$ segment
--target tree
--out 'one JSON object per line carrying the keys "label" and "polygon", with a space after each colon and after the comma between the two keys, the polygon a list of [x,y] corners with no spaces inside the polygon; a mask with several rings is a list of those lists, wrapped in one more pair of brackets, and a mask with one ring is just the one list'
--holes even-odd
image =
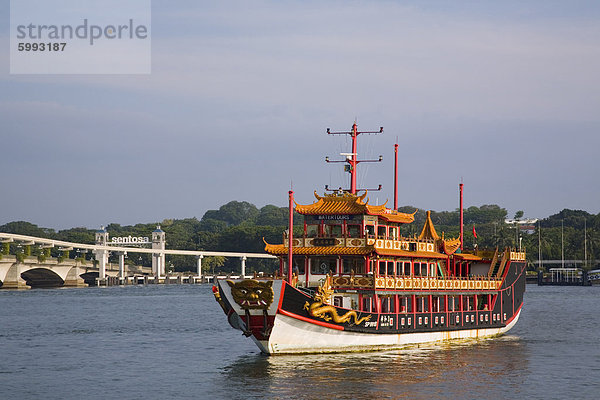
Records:
{"label": "tree", "polygon": [[31,236],[46,238],[53,238],[55,231],[51,229],[41,228],[34,224],[24,221],[17,221],[13,222],[10,222],[4,225],[0,226],[0,232],[10,233]]}
{"label": "tree", "polygon": [[208,257],[204,257],[202,261],[202,269],[203,273],[209,273],[213,274],[215,273],[215,269],[219,269],[221,267],[225,264],[225,257],[217,256],[212,256]]}
{"label": "tree", "polygon": [[259,212],[256,206],[245,201],[240,202],[236,201],[232,201],[220,207],[219,210],[210,210],[205,213],[202,219],[211,219],[224,221],[230,225],[238,225],[245,221],[252,221],[258,216]]}

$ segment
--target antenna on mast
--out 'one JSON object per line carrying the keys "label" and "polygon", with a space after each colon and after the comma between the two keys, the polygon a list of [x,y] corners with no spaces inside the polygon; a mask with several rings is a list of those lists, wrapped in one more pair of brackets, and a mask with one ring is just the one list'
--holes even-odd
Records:
{"label": "antenna on mast", "polygon": [[[327,163],[346,163],[343,169],[351,174],[350,181],[350,189],[346,191],[352,194],[356,194],[358,189],[357,188],[356,179],[357,175],[356,170],[358,164],[364,162],[381,162],[384,157],[380,155],[378,160],[358,160],[357,145],[357,139],[359,134],[379,134],[383,133],[383,127],[380,127],[379,131],[358,131],[357,127],[356,118],[351,131],[335,132],[331,132],[329,127],[327,130],[327,135],[350,135],[352,139],[352,153],[341,153],[342,156],[345,156],[345,160],[329,160],[329,157],[324,158]],[[379,190],[381,189],[381,185],[379,185]]]}

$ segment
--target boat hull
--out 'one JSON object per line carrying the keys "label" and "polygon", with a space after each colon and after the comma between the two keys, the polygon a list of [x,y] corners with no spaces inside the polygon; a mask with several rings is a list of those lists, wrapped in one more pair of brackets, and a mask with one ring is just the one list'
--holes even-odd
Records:
{"label": "boat hull", "polygon": [[[524,263],[509,263],[500,291],[489,293],[497,298],[490,310],[466,310],[431,312],[406,312],[386,313],[368,312],[337,307],[318,300],[318,296],[297,288],[280,279],[261,283],[256,280],[232,281],[219,281],[215,293],[232,327],[242,330],[246,336],[250,337],[264,354],[276,354],[364,351],[401,348],[422,343],[488,337],[504,334],[512,328],[518,320],[522,306],[525,287]],[[257,292],[270,291],[261,309],[254,300],[247,306],[249,300],[237,298],[234,294],[236,285],[247,285],[238,292],[247,292],[258,287]],[[470,296],[484,292],[473,291],[468,293],[459,291],[448,291],[437,295],[465,295]],[[420,292],[422,296],[435,292]]]}
{"label": "boat hull", "polygon": [[521,310],[519,310],[513,319],[504,327],[483,328],[429,332],[382,334],[365,333],[337,330],[317,325],[307,323],[297,319],[283,315],[277,315],[269,340],[258,340],[253,337],[255,343],[263,353],[271,355],[280,354],[348,352],[386,350],[400,349],[423,343],[440,342],[464,339],[492,337],[504,334],[512,328],[518,320]]}

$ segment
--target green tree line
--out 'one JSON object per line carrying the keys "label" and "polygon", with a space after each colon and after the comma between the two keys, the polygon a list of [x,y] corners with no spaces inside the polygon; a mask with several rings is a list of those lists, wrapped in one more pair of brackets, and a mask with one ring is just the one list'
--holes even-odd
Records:
{"label": "green tree line", "polygon": [[[531,235],[519,229],[513,224],[506,224],[507,210],[497,205],[470,206],[464,210],[464,238],[466,247],[471,248],[476,244],[480,248],[522,247],[526,249],[529,262],[535,261],[538,257],[538,230],[541,226],[541,243],[543,259],[561,259],[561,235],[564,231],[564,258],[582,260],[584,256],[584,224],[587,228],[587,250],[588,260],[600,260],[600,214],[595,215],[584,211],[567,209],[541,220]],[[288,208],[269,205],[259,208],[245,201],[231,201],[218,209],[207,211],[202,218],[166,219],[158,224],[166,233],[167,249],[245,252],[265,252],[263,239],[270,243],[282,243],[282,235],[288,224]],[[15,221],[0,226],[0,232],[20,234],[81,243],[94,243],[95,230],[81,227],[56,231],[23,221]],[[2,254],[16,254],[20,257],[35,256],[42,260],[46,257],[92,259],[91,253],[63,252],[58,249],[42,249],[13,243],[2,247]],[[459,237],[459,210],[450,211],[430,212],[438,234],[444,234],[446,238]],[[123,226],[112,222],[106,228],[111,236],[148,236],[156,228],[157,222]],[[207,257],[202,261],[205,272],[231,272],[240,270],[240,259]],[[167,268],[176,272],[195,271],[196,259],[190,256],[167,256]],[[426,211],[419,209],[415,215],[415,222],[401,227],[401,233],[405,236],[419,235],[426,218]],[[272,260],[248,259],[246,271],[274,271],[277,267],[277,262]],[[126,263],[147,266],[151,264],[151,255],[130,253]],[[294,214],[295,235],[302,235],[302,216]],[[413,213],[416,207],[404,206],[398,209],[403,212]],[[111,262],[117,262],[116,255],[111,255]],[[521,218],[524,212],[518,212],[514,217]],[[473,234],[473,226],[477,235],[476,240]]]}

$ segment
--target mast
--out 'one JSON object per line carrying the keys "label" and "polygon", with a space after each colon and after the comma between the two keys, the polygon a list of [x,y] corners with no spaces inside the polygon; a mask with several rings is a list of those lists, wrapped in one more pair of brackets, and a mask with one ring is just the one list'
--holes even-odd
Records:
{"label": "mast", "polygon": [[398,209],[398,144],[397,142],[394,146],[395,159],[394,180],[394,210],[397,211]]}
{"label": "mast", "polygon": [[349,162],[351,169],[351,193],[356,195],[356,167],[358,163],[357,160],[357,140],[358,134],[356,121],[352,127],[352,131],[351,135],[352,139],[352,154],[350,158]]}
{"label": "mast", "polygon": [[[356,122],[354,122],[351,131],[337,132],[331,132],[329,128],[327,128],[327,134],[332,134],[336,135],[341,134],[346,134],[351,136],[352,140],[352,153],[341,153],[347,158],[342,161],[330,161],[328,156],[325,161],[334,163],[339,162],[347,163],[345,170],[351,174],[350,185],[350,189],[347,191],[355,195],[357,192],[357,165],[362,162],[382,162],[383,157],[380,155],[378,160],[358,160],[357,139],[360,134],[376,134],[383,133],[383,127],[380,127],[380,131],[358,131]],[[378,190],[381,190],[381,184]]]}
{"label": "mast", "polygon": [[289,284],[292,284],[292,258],[293,226],[293,204],[294,194],[293,190],[289,190],[289,222],[288,245],[288,263],[287,280]]}
{"label": "mast", "polygon": [[463,242],[464,244],[463,237],[464,232],[463,229],[463,184],[461,179],[461,183],[459,185],[459,190],[460,194],[459,198],[460,210],[460,249],[463,250]]}

